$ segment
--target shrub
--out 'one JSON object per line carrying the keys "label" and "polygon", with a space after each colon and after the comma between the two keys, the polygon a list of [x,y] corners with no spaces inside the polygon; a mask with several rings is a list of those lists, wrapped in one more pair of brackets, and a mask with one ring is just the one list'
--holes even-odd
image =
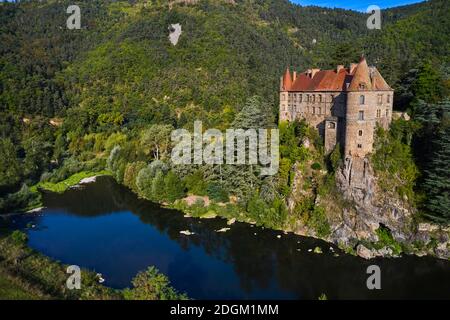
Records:
{"label": "shrub", "polygon": [[311,167],[313,170],[321,170],[322,167],[320,163],[316,162],[312,164]]}
{"label": "shrub", "polygon": [[215,182],[212,182],[208,184],[207,190],[207,194],[209,198],[215,201],[220,202],[228,202],[228,195],[221,185]]}
{"label": "shrub", "polygon": [[28,236],[24,232],[17,230],[16,230],[11,234],[11,238],[15,244],[21,245],[25,245],[26,244],[28,240]]}
{"label": "shrub", "polygon": [[133,288],[124,290],[124,297],[128,300],[187,300],[187,296],[184,294],[179,294],[175,289],[171,287],[168,278],[160,272],[153,265],[146,270],[138,273],[134,279],[132,280]]}
{"label": "shrub", "polygon": [[128,187],[135,192],[137,192],[138,188],[136,184],[137,177],[140,171],[146,166],[145,162],[139,161],[138,162],[134,162],[127,164],[125,169],[124,176],[124,182],[123,180],[124,185]]}
{"label": "shrub", "polygon": [[377,249],[380,249],[384,247],[388,247],[391,248],[394,254],[398,255],[403,251],[402,248],[401,244],[394,239],[389,229],[385,227],[381,226],[376,230],[376,232],[379,240],[375,243],[374,247]]}
{"label": "shrub", "polygon": [[330,228],[326,214],[325,210],[323,207],[319,206],[314,206],[308,221],[308,225],[314,229],[317,233],[317,235],[321,237],[325,237],[329,235],[331,231]]}
{"label": "shrub", "polygon": [[190,192],[193,194],[202,196],[207,194],[207,187],[208,185],[205,180],[203,174],[199,169],[192,174],[188,175],[183,179],[188,190]]}

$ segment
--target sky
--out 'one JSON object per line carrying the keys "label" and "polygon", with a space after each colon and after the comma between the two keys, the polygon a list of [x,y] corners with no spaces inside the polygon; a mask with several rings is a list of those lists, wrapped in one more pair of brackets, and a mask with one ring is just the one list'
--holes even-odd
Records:
{"label": "sky", "polygon": [[365,12],[367,8],[371,5],[378,5],[381,9],[399,6],[415,3],[421,2],[424,0],[334,0],[291,0],[291,2],[302,5],[314,5],[323,7],[340,8],[361,11]]}

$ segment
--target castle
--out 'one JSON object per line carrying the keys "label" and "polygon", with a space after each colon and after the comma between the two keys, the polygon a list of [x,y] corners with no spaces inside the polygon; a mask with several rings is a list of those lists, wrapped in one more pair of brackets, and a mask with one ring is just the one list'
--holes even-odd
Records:
{"label": "castle", "polygon": [[375,67],[369,67],[364,57],[357,63],[353,63],[347,68],[339,64],[335,70],[310,69],[300,74],[293,72],[292,78],[288,68],[280,80],[280,92],[279,121],[291,121],[305,119],[308,124],[317,128],[324,138],[325,152],[331,152],[337,143],[344,147],[345,157],[349,156],[362,158],[372,151],[373,146],[375,129],[377,124],[387,129],[392,119],[393,97],[393,89],[389,86]]}

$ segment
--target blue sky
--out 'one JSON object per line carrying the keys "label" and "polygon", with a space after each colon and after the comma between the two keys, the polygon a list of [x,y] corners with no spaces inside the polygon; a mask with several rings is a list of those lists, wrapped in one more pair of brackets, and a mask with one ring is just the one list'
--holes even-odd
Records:
{"label": "blue sky", "polygon": [[354,10],[361,11],[365,12],[367,8],[371,5],[376,5],[383,9],[393,7],[415,3],[421,2],[424,0],[334,0],[291,0],[291,2],[296,3],[302,5],[313,5],[325,7],[334,7]]}

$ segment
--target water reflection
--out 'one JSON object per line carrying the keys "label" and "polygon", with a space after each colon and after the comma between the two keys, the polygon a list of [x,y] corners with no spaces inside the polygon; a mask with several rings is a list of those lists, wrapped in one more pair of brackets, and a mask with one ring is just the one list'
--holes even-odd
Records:
{"label": "water reflection", "polygon": [[[116,287],[128,287],[133,274],[152,264],[168,275],[175,287],[194,298],[270,298],[315,299],[323,292],[331,299],[400,298],[450,298],[450,262],[428,258],[407,257],[399,259],[380,259],[368,261],[344,254],[334,247],[339,257],[334,256],[325,242],[250,226],[246,224],[236,223],[225,234],[214,231],[226,226],[226,220],[184,218],[182,213],[164,208],[140,199],[108,177],[100,177],[96,183],[88,185],[79,190],[69,190],[64,195],[46,194],[43,199],[47,208],[43,213],[32,218],[38,229],[29,232],[31,246],[50,256],[67,263],[73,263],[95,269],[106,276],[107,284]],[[379,264],[382,272],[382,290],[369,291],[366,287],[366,268],[371,264]],[[317,254],[307,251],[319,245],[325,253]],[[179,232],[187,229],[193,231],[196,235],[186,236]],[[15,221],[23,227],[29,218]]]}

